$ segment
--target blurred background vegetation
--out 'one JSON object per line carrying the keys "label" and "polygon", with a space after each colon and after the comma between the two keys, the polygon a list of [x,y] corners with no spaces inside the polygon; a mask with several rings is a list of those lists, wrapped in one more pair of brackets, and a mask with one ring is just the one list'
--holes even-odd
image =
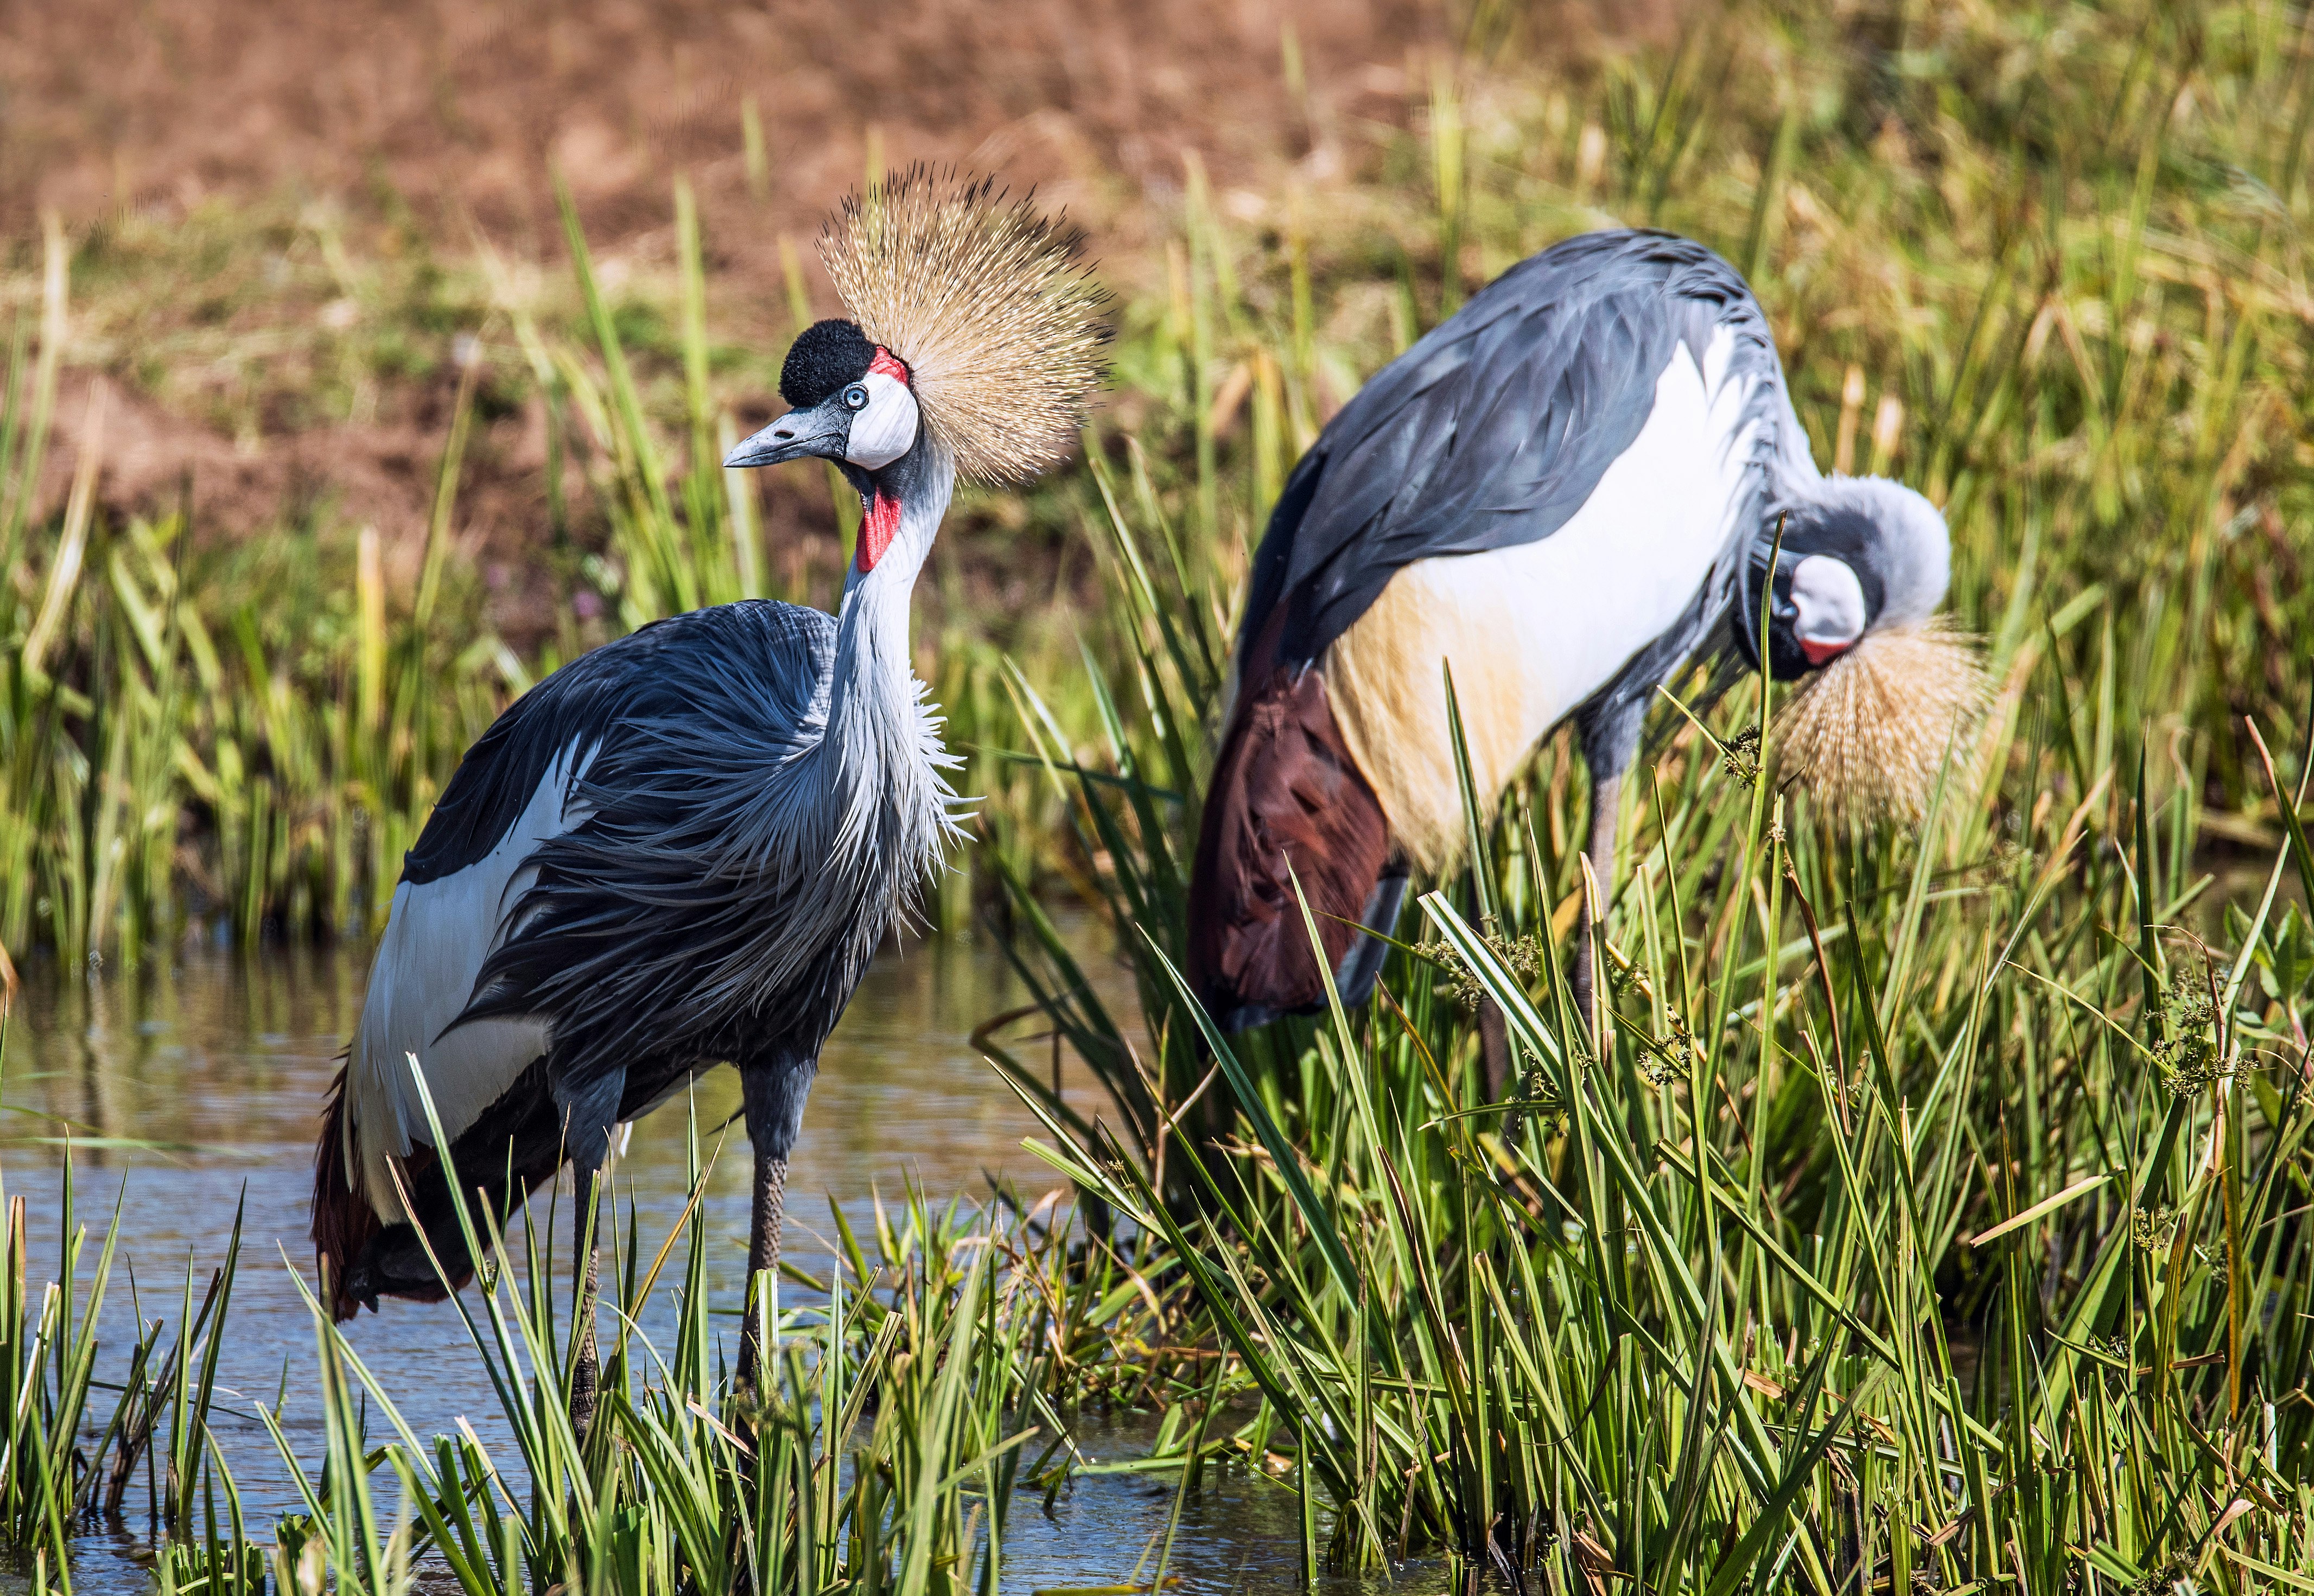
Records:
{"label": "blurred background vegetation", "polygon": [[[10,350],[0,444],[0,945],[129,956],[191,927],[243,940],[374,930],[406,846],[462,748],[509,698],[561,659],[659,613],[751,593],[831,604],[856,509],[804,472],[725,480],[716,445],[774,411],[776,366],[797,324],[834,308],[810,251],[811,216],[870,168],[914,156],[972,160],[1071,207],[1120,297],[1117,385],[1090,445],[1213,586],[1216,639],[1250,542],[1290,461],[1363,376],[1506,265],[1568,233],[1612,223],[1664,225],[1711,242],[1758,285],[1824,463],[1902,474],[1949,509],[1965,618],[2043,615],[2094,589],[2111,708],[2211,809],[2213,834],[2256,843],[2278,834],[2232,728],[2245,711],[2287,723],[2305,699],[2300,566],[2310,498],[2303,213],[2309,68],[2302,22],[2275,6],[1772,5],[1591,14],[1483,2],[1462,13],[1250,11],[1190,49],[1188,20],[1122,62],[1100,52],[1129,20],[1089,13],[1080,33],[1102,69],[1067,84],[975,85],[992,102],[932,110],[868,89],[907,53],[698,77],[702,20],[673,11],[661,38],[480,7],[486,35],[438,46],[431,107],[350,96],[333,112],[281,61],[299,31],[235,57],[220,32],[167,13],[123,66],[158,99],[99,128],[74,93],[31,75],[11,101],[13,215],[0,296]],[[1100,711],[1071,666],[1112,644],[1088,520],[1099,484],[1079,468],[1026,495],[967,497],[952,517],[919,604],[918,659],[1024,874],[1071,877],[1048,788],[994,752],[1021,745],[1009,669],[1040,683],[1059,738],[1090,758]],[[627,96],[690,60],[672,108],[587,96],[462,120],[543,48],[578,84],[621,47],[637,52]],[[171,105],[210,105],[169,170],[151,133]],[[990,889],[981,861],[942,885],[937,917],[953,925]],[[236,120],[185,76],[207,69],[252,94]],[[1127,77],[1146,126],[1118,119]],[[859,92],[826,105],[826,73]]]}
{"label": "blurred background vegetation", "polygon": [[[362,936],[457,754],[509,698],[562,658],[663,613],[752,593],[831,603],[856,508],[824,475],[722,473],[720,443],[764,419],[787,338],[832,304],[810,256],[812,218],[863,174],[918,156],[1001,169],[1078,216],[1118,300],[1117,379],[1078,463],[1027,494],[967,496],[951,516],[917,603],[917,654],[983,800],[982,842],[939,887],[941,923],[1000,910],[1039,1003],[983,1031],[1082,1197],[1082,1231],[1022,1233],[1050,1318],[986,1333],[971,1418],[926,1451],[921,1512],[961,1525],[958,1479],[1038,1399],[1163,1406],[1158,1449],[1182,1474],[1233,1459],[1300,1487],[1312,1574],[1435,1549],[1577,1585],[2147,1592],[2314,1583],[2306,1010],[2314,990],[2304,831],[2314,435],[2306,250],[2314,19],[2281,3],[1607,6],[1006,6],[1002,27],[940,0],[879,12],[553,15],[481,4],[407,21],[290,21],[254,40],[188,3],[107,56],[101,5],[21,21],[7,115],[6,399],[0,435],[0,946],[137,959],[177,939]],[[1216,1047],[1174,984],[1184,862],[1247,551],[1294,455],[1365,376],[1509,263],[1573,232],[1615,224],[1672,227],[1722,250],[1758,287],[1823,464],[1900,475],[1945,506],[1955,533],[1954,612],[1983,641],[1999,698],[1921,835],[1841,836],[1674,717],[1650,757],[1600,953],[1618,973],[1603,1046],[1561,1006],[1585,794],[1565,745],[1547,745],[1458,880],[1425,903],[1373,1007]],[[534,1507],[592,1468],[625,1528],[535,1537],[533,1572],[728,1510],[540,1442]],[[1106,1010],[1043,907],[1066,895],[1104,913],[1139,982],[1139,1015]],[[925,1324],[985,1283],[929,1222],[905,1246]],[[1472,1006],[1505,1010],[1522,1067],[1515,1113],[1480,1102]],[[1107,1095],[1098,1121],[1060,1088],[1062,1046]],[[328,1566],[386,1589],[341,1522]],[[932,1358],[862,1377],[922,1398]],[[1768,706],[1739,691],[1712,722],[1728,735]],[[823,1430],[802,1466],[839,1477]]]}

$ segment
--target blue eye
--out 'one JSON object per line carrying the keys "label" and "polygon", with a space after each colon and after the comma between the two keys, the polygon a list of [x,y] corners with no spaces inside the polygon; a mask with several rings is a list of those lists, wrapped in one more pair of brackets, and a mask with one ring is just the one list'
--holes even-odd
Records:
{"label": "blue eye", "polygon": [[845,389],[843,397],[844,404],[852,410],[857,411],[865,408],[869,401],[869,392],[863,384],[854,384]]}

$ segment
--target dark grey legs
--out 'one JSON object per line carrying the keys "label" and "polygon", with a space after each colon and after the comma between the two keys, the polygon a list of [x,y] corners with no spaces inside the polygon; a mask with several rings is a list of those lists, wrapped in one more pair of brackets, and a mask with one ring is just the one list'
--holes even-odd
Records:
{"label": "dark grey legs", "polygon": [[[1638,749],[1644,719],[1656,690],[1701,635],[1704,611],[1691,608],[1687,622],[1641,650],[1617,678],[1577,712],[1575,729],[1592,784],[1590,838],[1587,851],[1603,912],[1612,899],[1616,876],[1621,784]],[[1572,980],[1573,996],[1585,1032],[1597,1028],[1590,896],[1586,893],[1578,921],[1578,942]]]}
{"label": "dark grey legs", "polygon": [[1487,1101],[1501,1102],[1511,1081],[1510,1055],[1506,1015],[1491,997],[1480,996],[1477,1018]]}
{"label": "dark grey legs", "polygon": [[747,1311],[744,1318],[737,1375],[741,1386],[753,1385],[761,1354],[755,1293],[763,1293],[762,1317],[775,1325],[777,1307],[776,1281],[781,1254],[781,1237],[789,1162],[785,1156],[765,1156],[759,1152],[755,1157],[747,1269],[748,1289]]}
{"label": "dark grey legs", "polygon": [[769,1320],[776,1336],[776,1284],[790,1153],[799,1133],[808,1093],[817,1072],[817,1056],[775,1057],[742,1067],[743,1100],[746,1124],[755,1156],[749,1246],[747,1309],[743,1323],[737,1382],[743,1387],[753,1385],[763,1354],[755,1298],[761,1292],[764,1319]]}
{"label": "dark grey legs", "polygon": [[577,1340],[572,1358],[570,1412],[574,1431],[583,1443],[589,1432],[597,1405],[599,1369],[595,1322],[598,1278],[596,1224],[602,1171],[611,1153],[624,1085],[624,1070],[607,1076],[578,1082],[550,1070],[550,1086],[563,1124],[564,1147],[573,1175],[573,1327]]}
{"label": "dark grey legs", "polygon": [[[1616,863],[1621,771],[1602,777],[1594,765],[1587,852],[1603,909],[1612,895]],[[1481,1000],[1478,1018],[1481,1058],[1488,1101],[1500,1101],[1510,1085],[1511,1058],[1505,1016],[1491,1000]],[[1575,1006],[1585,1034],[1596,1030],[1594,1006],[1595,980],[1589,895],[1586,891],[1577,920],[1577,942],[1570,984]]]}
{"label": "dark grey legs", "polygon": [[598,1401],[599,1367],[596,1327],[599,1251],[596,1238],[601,1155],[585,1163],[574,1159],[573,1249],[573,1323],[578,1337],[573,1358],[570,1413],[574,1432],[583,1445],[590,1431]]}
{"label": "dark grey legs", "polygon": [[[1619,829],[1621,772],[1600,778],[1594,771],[1587,852],[1603,909],[1612,893]],[[1511,1057],[1505,1015],[1491,1000],[1481,999],[1477,1018],[1488,1100],[1500,1102],[1510,1086]],[[1594,971],[1590,898],[1586,891],[1577,920],[1577,944],[1570,983],[1576,1010],[1586,1035],[1596,1029]]]}
{"label": "dark grey legs", "polygon": [[[1603,778],[1594,776],[1588,853],[1603,910],[1611,897],[1616,868],[1621,772]],[[1594,999],[1595,983],[1590,899],[1586,891],[1577,921],[1577,941],[1572,982],[1575,1004],[1586,1030],[1595,1029]]]}
{"label": "dark grey legs", "polygon": [[[1354,1012],[1366,1004],[1391,950],[1391,944],[1379,937],[1359,933],[1345,953],[1335,973],[1335,985],[1347,1011]],[[1373,887],[1362,912],[1361,923],[1386,936],[1395,935],[1409,879],[1409,868],[1403,860],[1392,858]]]}

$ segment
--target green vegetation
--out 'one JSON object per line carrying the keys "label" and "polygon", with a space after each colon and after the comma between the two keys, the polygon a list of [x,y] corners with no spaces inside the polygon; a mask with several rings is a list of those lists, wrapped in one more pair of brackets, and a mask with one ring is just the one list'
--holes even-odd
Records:
{"label": "green vegetation", "polygon": [[[1214,584],[1217,637],[1250,541],[1294,457],[1361,376],[1492,273],[1567,233],[1620,221],[1668,225],[1713,242],[1752,275],[1784,341],[1803,419],[1838,460],[1901,472],[1952,508],[1964,579],[2035,616],[2099,582],[2136,650],[2115,668],[2155,680],[2236,833],[2279,835],[2228,715],[2253,708],[2284,719],[2308,683],[2291,648],[2306,607],[2290,532],[2308,512],[2302,213],[2308,70],[2290,13],[2258,3],[2189,13],[2036,10],[1802,20],[1766,5],[1702,18],[1667,57],[1612,58],[1574,75],[1479,57],[1497,22],[1474,21],[1473,57],[1420,84],[1412,134],[1312,126],[1331,148],[1362,149],[1367,181],[1231,191],[1221,204],[1193,163],[1163,255],[1106,262],[1122,289],[1117,401],[1100,422],[1099,449]],[[22,251],[0,437],[0,946],[137,956],[195,917],[239,938],[358,933],[377,924],[402,852],[459,752],[514,692],[583,647],[670,609],[750,592],[826,600],[827,581],[764,542],[754,485],[714,465],[731,406],[768,392],[778,350],[732,347],[705,295],[698,216],[675,194],[675,269],[596,276],[574,226],[570,275],[428,251],[400,216],[390,257],[358,261],[334,212],[252,210],[240,251],[212,207],[170,240],[123,225]],[[238,305],[255,293],[236,261],[259,254],[362,311],[341,334],[319,303],[287,367],[331,395],[400,369],[398,350],[463,326],[423,556],[396,586],[353,506],[319,498],[268,535],[218,549],[167,514],[116,526],[86,491],[30,522],[79,295],[117,381],[170,388],[119,351],[172,348],[121,304],[176,261]],[[986,751],[1020,746],[1005,657],[1039,688],[1072,745],[1097,740],[1099,706],[1073,683],[1079,643],[1115,653],[1083,577],[1082,528],[1102,514],[1091,474],[1074,472],[1028,498],[967,498],[925,583],[923,662],[959,746],[978,751],[964,782],[1013,824],[1011,868],[1084,886],[1076,860],[1041,843],[1063,821],[1046,789]],[[547,416],[547,525],[536,530],[556,626],[525,657],[485,625],[482,584],[453,538],[473,419],[536,397]],[[1023,614],[987,614],[963,576],[968,545],[1052,577]],[[942,886],[940,921],[957,925],[996,888],[982,860]],[[181,353],[223,360],[210,329]],[[790,313],[813,313],[799,276]]]}
{"label": "green vegetation", "polygon": [[[188,1269],[181,1302],[151,1318],[140,1308],[126,1345],[109,1283],[120,1238],[117,1215],[94,1257],[75,1212],[68,1154],[59,1224],[67,1248],[53,1284],[31,1280],[23,1199],[11,1204],[0,1292],[0,1352],[8,1358],[0,1531],[37,1592],[69,1589],[73,1538],[103,1523],[149,1527],[160,1590],[185,1593],[441,1591],[498,1596],[561,1588],[644,1596],[740,1592],[991,1592],[1016,1486],[1064,1478],[1071,1454],[1062,1410],[1090,1388],[1129,1394],[1146,1375],[1117,1367],[1117,1352],[1148,1335],[1147,1298],[1114,1253],[1074,1248],[1049,1212],[935,1207],[918,1194],[879,1210],[872,1234],[856,1235],[837,1209],[838,1266],[826,1281],[790,1272],[813,1305],[782,1314],[772,1390],[733,1392],[705,1287],[711,1238],[702,1211],[712,1163],[693,1125],[689,1201],[667,1235],[644,1234],[631,1208],[606,1237],[603,1384],[596,1426],[582,1442],[567,1417],[573,1339],[544,1241],[551,1214],[509,1236],[466,1215],[499,1261],[455,1301],[514,1444],[493,1454],[469,1424],[457,1436],[418,1436],[309,1290],[320,1379],[256,1406],[305,1508],[268,1527],[248,1522],[225,1441],[209,1424],[240,1239],[203,1283]],[[99,1345],[129,1346],[119,1380],[98,1377]]]}
{"label": "green vegetation", "polygon": [[[1193,166],[1164,266],[1122,310],[1119,402],[1029,514],[1074,527],[1102,578],[1077,658],[1046,632],[1011,657],[949,607],[928,655],[986,805],[977,889],[1005,906],[1043,1011],[1114,1105],[1095,1123],[1000,1025],[987,1041],[1084,1198],[1073,1236],[912,1212],[790,1340],[775,1411],[752,1413],[720,1383],[695,1290],[667,1361],[623,1336],[607,1377],[620,1448],[579,1450],[559,1424],[552,1305],[515,1269],[468,1304],[522,1440],[527,1504],[466,1444],[357,1433],[361,1372],[323,1331],[332,1461],[309,1517],[276,1538],[297,1589],[395,1587],[425,1543],[467,1588],[730,1584],[727,1535],[776,1588],[983,1589],[1013,1471],[1085,1400],[1166,1406],[1166,1457],[1268,1466],[1303,1490],[1313,1575],[1436,1548],[1555,1590],[2109,1592],[2314,1586],[2314,1267],[2308,1249],[2314,865],[2301,826],[2314,459],[2304,248],[2314,64],[2305,18],[2272,0],[2226,6],[1859,7],[1828,18],[1751,4],[1699,19],[1674,49],[1563,75],[1490,53],[1501,8],[1483,7],[1404,135],[1373,132],[1369,181],[1217,200]],[[1555,743],[1409,923],[1374,1005],[1224,1044],[1179,993],[1182,886],[1246,543],[1297,450],[1364,373],[1502,266],[1570,231],[1620,220],[1691,232],[1746,268],[1780,331],[1803,420],[1839,463],[1900,473],[1948,507],[1955,607],[2000,688],[1918,836],[1838,834],[1773,780],[1773,694],[1737,691],[1693,727],[1669,709],[1632,799],[1602,930],[1605,1044],[1567,1007],[1585,792]],[[175,933],[191,888],[244,932],[360,926],[463,743],[543,667],[473,634],[447,526],[464,434],[451,423],[422,581],[403,596],[323,537],[204,566],[174,521],[107,526],[82,493],[43,526],[24,516],[55,386],[55,338],[24,332],[0,424],[0,942],[131,952]],[[604,542],[588,569],[619,623],[780,584],[712,443],[724,422],[696,253],[654,318],[601,291],[573,232],[579,294],[555,316],[504,296],[460,397],[527,372],[586,450]],[[1143,1014],[1106,1013],[1042,911],[1056,888],[1107,906],[1137,966]],[[249,1543],[204,1501],[172,1521],[175,1588],[239,1581]],[[4,1508],[15,1545],[54,1548],[80,1483],[19,1462]],[[1471,1003],[1502,1007],[1521,1066],[1511,1106],[1481,1101]],[[53,1349],[31,1411],[56,1438],[85,1406],[71,1357]],[[617,1274],[630,1309],[651,1288],[653,1245],[629,1235]],[[396,1538],[367,1494],[386,1467],[413,1507]],[[70,314],[58,241],[47,326]]]}
{"label": "green vegetation", "polygon": [[[464,1596],[570,1588],[651,1596],[748,1591],[992,1592],[1014,1483],[1056,1364],[1074,1353],[1054,1310],[1072,1296],[1060,1241],[1022,1224],[971,1226],[916,1199],[879,1224],[870,1252],[843,1227],[845,1250],[821,1310],[789,1326],[775,1354],[775,1388],[761,1395],[729,1390],[709,1314],[703,1172],[693,1133],[692,1198],[674,1232],[654,1243],[630,1221],[614,1244],[616,1293],[596,1425],[581,1439],[567,1415],[574,1335],[556,1329],[554,1286],[534,1229],[513,1240],[464,1216],[470,1244],[519,1260],[456,1299],[513,1434],[528,1500],[514,1498],[501,1464],[472,1434],[421,1440],[309,1297],[319,1335],[327,1465],[318,1478],[305,1472],[276,1415],[267,1422],[311,1509],[280,1529],[272,1559],[281,1589],[321,1590],[324,1570],[346,1589],[408,1591],[418,1558],[435,1554]],[[639,1327],[664,1274],[681,1307],[672,1345],[654,1346]],[[382,1459],[406,1505],[390,1529],[373,1477]],[[375,1453],[362,1431],[365,1394],[393,1434]]]}
{"label": "green vegetation", "polygon": [[[0,585],[5,710],[0,711],[0,946],[137,957],[199,918],[252,947],[265,937],[362,936],[381,928],[401,860],[464,749],[529,683],[605,634],[567,620],[561,637],[527,662],[477,624],[471,582],[453,551],[454,515],[475,411],[486,387],[506,379],[473,345],[456,385],[413,594],[389,596],[377,534],[299,527],[217,556],[195,556],[182,513],[110,526],[93,507],[96,454],[84,454],[73,494],[53,529],[23,525],[53,412],[56,349],[69,317],[66,243],[51,233],[39,354],[13,346],[0,434],[0,558],[21,579]],[[599,292],[576,218],[564,212],[580,294],[575,343],[548,334],[511,294],[496,321],[512,335],[508,354],[545,394],[557,433],[583,431],[607,546],[570,570],[621,631],[685,609],[750,596],[805,597],[769,574],[750,478],[720,467],[734,423],[710,398],[698,231],[686,190],[676,189],[684,271],[681,272],[679,474],[641,396],[617,314]],[[953,628],[933,676],[954,736],[967,746],[990,743],[1002,702],[995,657],[984,638]],[[938,918],[956,924],[969,908],[969,878],[941,883]],[[982,757],[967,769],[984,792],[1005,789],[1006,772]],[[839,518],[856,525],[858,503],[830,472]]]}
{"label": "green vegetation", "polygon": [[[2225,952],[2179,923],[2211,884],[2193,871],[2193,794],[2157,789],[2137,749],[2073,772],[2082,748],[2130,741],[2061,662],[2089,605],[2045,629],[2055,647],[2020,665],[2021,627],[1992,638],[1993,660],[2048,694],[2043,712],[1997,717],[1971,771],[1956,763],[1921,837],[1841,838],[1813,828],[1743,749],[1771,724],[1753,694],[1717,745],[1692,730],[1671,739],[1629,818],[1633,871],[1598,942],[1607,1045],[1594,1048],[1564,983],[1582,810],[1563,755],[1549,755],[1496,828],[1472,836],[1473,878],[1431,895],[1372,1009],[1230,1042],[1212,1030],[1177,983],[1180,850],[1161,727],[1195,714],[1159,622],[1170,596],[1152,605],[1136,674],[1156,707],[1117,749],[1123,780],[1079,777],[1082,824],[1128,865],[1106,878],[1118,918],[1140,928],[1144,1027],[1101,1011],[1055,938],[1028,958],[1065,1032],[1117,1107],[1106,1126],[1071,1111],[1025,1062],[1002,1062],[1048,1124],[1050,1161],[1177,1259],[1198,1332],[1237,1356],[1223,1390],[1253,1406],[1234,1444],[1284,1452],[1330,1512],[1329,1565],[1369,1569],[1439,1545],[1502,1571],[1546,1569],[1563,1590],[1611,1573],[1665,1589],[2075,1589],[2288,1584],[2314,1570],[2309,1248],[2306,919],[2280,889],[2314,886],[2298,823],[2249,912],[2228,910]],[[1509,1104],[1485,1101],[1472,1010],[1483,996],[1507,1015],[1521,1080]],[[1198,1091],[1233,1091],[1239,1117],[1217,1144],[1188,1107]],[[2037,794],[2012,826],[2002,791]]]}
{"label": "green vegetation", "polygon": [[[1125,572],[1131,649],[1095,666],[1109,741],[1095,774],[1032,714],[1141,981],[1143,1025],[1101,1010],[1056,938],[1035,937],[1023,960],[1115,1111],[1094,1124],[1011,1061],[1007,1074],[1047,1118],[1047,1156],[1113,1212],[1165,1239],[1253,1416],[1237,1439],[1284,1451],[1330,1513],[1325,1561],[1368,1570],[1428,1546],[1555,1589],[2059,1590],[2302,1587],[2311,1573],[2309,1191],[2304,894],[2314,883],[2294,798],[2256,732],[2298,723],[2308,684],[2274,572],[2295,570],[2310,505],[2297,225],[2309,90],[2302,48],[2280,14],[2252,6],[2196,14],[1921,17],[1869,73],[1758,18],[1701,24],[1656,78],[1610,78],[1594,109],[1433,103],[1439,238],[1502,241],[1488,269],[1568,229],[1580,198],[1712,240],[1752,268],[1787,339],[1804,417],[1857,465],[1900,469],[1947,504],[1956,542],[1954,604],[2003,690],[1918,835],[1840,835],[1774,780],[1771,693],[1732,693],[1708,736],[1672,714],[1624,821],[1624,877],[1607,883],[1605,1045],[1568,1008],[1585,795],[1561,742],[1469,846],[1474,867],[1426,898],[1371,1010],[1223,1040],[1181,995],[1182,887],[1221,664],[1205,623],[1229,597],[1178,560],[1161,505],[1108,491],[1100,531]],[[1509,1106],[1484,1102],[1471,1007],[1484,997],[1508,1016],[1522,1080]],[[2230,895],[2209,873],[2208,839],[2264,836],[2267,869]],[[1515,163],[1448,151],[1446,132],[1493,124]],[[1228,1089],[1237,1115],[1219,1142],[1192,1107]],[[1195,225],[1217,287],[1250,277]]]}

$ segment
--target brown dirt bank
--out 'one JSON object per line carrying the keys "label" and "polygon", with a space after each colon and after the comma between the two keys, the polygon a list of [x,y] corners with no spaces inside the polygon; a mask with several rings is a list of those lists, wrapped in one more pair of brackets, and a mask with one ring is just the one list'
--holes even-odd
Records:
{"label": "brown dirt bank", "polygon": [[415,207],[455,207],[502,239],[547,249],[554,224],[544,171],[557,163],[579,195],[590,226],[610,238],[665,225],[667,174],[685,168],[716,200],[744,196],[742,103],[757,104],[772,172],[771,225],[801,227],[861,172],[871,127],[891,158],[974,159],[1045,181],[1115,177],[1136,186],[1175,182],[1185,148],[1224,163],[1261,159],[1306,136],[1302,109],[1282,87],[1281,40],[1291,28],[1319,98],[1340,110],[1371,90],[1365,68],[1401,66],[1407,49],[1446,38],[1444,9],[1422,0],[1024,0],[1002,5],[958,0],[770,1],[768,4],[473,0],[396,4],[384,0],[82,0],[74,5],[13,4],[0,75],[8,94],[0,194],[20,229],[36,205],[56,206],[73,217],[296,182],[320,192],[358,193],[386,183]]}
{"label": "brown dirt bank", "polygon": [[[775,352],[789,326],[781,240],[803,237],[870,160],[960,162],[1033,184],[1090,226],[1108,269],[1124,283],[1157,276],[1146,248],[1172,220],[1188,154],[1202,157],[1223,190],[1294,163],[1313,187],[1356,178],[1373,159],[1373,126],[1403,124],[1423,82],[1415,57],[1453,41],[1460,10],[1429,0],[864,0],[858,4],[497,0],[81,0],[74,4],[0,4],[0,237],[13,306],[36,309],[40,211],[58,211],[75,243],[74,331],[45,498],[62,498],[93,372],[112,383],[102,495],[117,509],[172,504],[189,475],[206,533],[232,536],[311,508],[382,529],[402,563],[414,557],[455,377],[446,357],[453,336],[483,320],[471,240],[559,275],[563,256],[550,173],[563,175],[607,273],[661,274],[673,259],[669,184],[687,175],[706,225],[715,335]],[[536,401],[518,394],[479,431],[459,510],[464,541],[479,560],[519,571],[545,536],[544,425]],[[1618,31],[1660,26],[1671,1],[1543,0],[1519,22],[1527,45],[1581,51],[1612,14]],[[826,503],[807,484],[773,484],[772,529],[825,530]],[[751,181],[743,127],[751,103],[762,131],[765,183]],[[1307,92],[1289,91],[1289,39]]]}

